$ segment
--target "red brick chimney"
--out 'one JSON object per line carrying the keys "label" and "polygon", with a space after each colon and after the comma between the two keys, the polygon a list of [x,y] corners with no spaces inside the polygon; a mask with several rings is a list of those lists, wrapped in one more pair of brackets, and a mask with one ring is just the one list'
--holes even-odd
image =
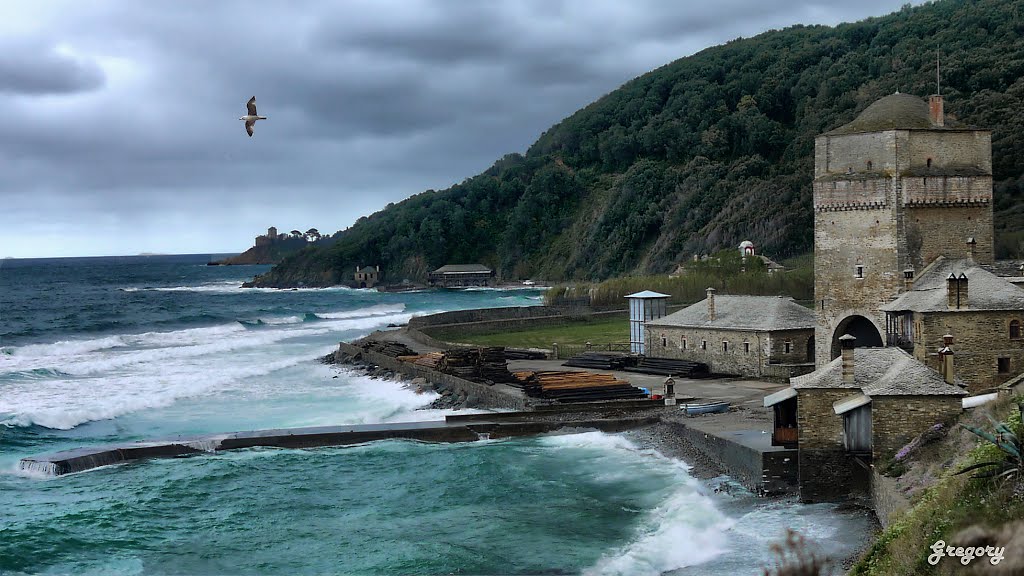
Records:
{"label": "red brick chimney", "polygon": [[941,95],[936,94],[929,97],[929,109],[931,122],[938,127],[944,127],[944,106],[943,99]]}

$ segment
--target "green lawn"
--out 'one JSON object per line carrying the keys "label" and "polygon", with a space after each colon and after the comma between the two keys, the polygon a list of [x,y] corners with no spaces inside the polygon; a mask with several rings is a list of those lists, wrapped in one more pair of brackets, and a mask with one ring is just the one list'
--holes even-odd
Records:
{"label": "green lawn", "polygon": [[461,335],[457,333],[437,333],[435,337],[448,341],[490,346],[501,346],[523,348],[551,348],[552,343],[582,345],[589,341],[593,344],[622,343],[629,343],[629,330],[628,321],[624,318],[610,320],[572,322],[564,326],[538,328],[520,331],[473,335]]}

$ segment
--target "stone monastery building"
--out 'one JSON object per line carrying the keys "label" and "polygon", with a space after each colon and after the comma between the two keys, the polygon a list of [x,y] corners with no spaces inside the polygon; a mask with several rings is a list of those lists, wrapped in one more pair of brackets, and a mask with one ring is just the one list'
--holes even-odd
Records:
{"label": "stone monastery building", "polygon": [[961,125],[945,118],[941,95],[924,99],[896,93],[874,102],[851,122],[816,138],[813,188],[815,279],[814,328],[816,372],[790,379],[792,386],[764,399],[775,411],[775,439],[787,445],[798,439],[801,498],[808,501],[832,499],[867,483],[862,477],[869,464],[891,458],[894,452],[931,426],[948,422],[961,412],[962,396],[990,391],[1024,372],[1024,290],[1010,278],[998,274],[1019,267],[995,265],[993,237],[991,131]]}

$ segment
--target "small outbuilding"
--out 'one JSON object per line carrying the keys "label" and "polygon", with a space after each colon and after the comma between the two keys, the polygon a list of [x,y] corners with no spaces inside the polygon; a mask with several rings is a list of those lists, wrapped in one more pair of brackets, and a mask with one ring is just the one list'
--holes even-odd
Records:
{"label": "small outbuilding", "polygon": [[854,348],[855,340],[850,334],[840,337],[842,355],[813,373],[792,378],[791,387],[764,398],[764,405],[775,410],[774,438],[791,440],[794,433],[798,439],[801,498],[805,501],[829,501],[847,495],[852,487],[867,485],[862,477],[869,465],[886,460],[917,436],[937,424],[946,424],[957,417],[962,409],[962,398],[967,395],[962,382],[954,375],[951,354],[941,375],[898,347],[870,348]]}
{"label": "small outbuilding", "polygon": [[648,322],[662,318],[666,315],[669,295],[647,290],[625,296],[629,302],[630,320],[630,351],[635,354],[645,354],[645,327]]}

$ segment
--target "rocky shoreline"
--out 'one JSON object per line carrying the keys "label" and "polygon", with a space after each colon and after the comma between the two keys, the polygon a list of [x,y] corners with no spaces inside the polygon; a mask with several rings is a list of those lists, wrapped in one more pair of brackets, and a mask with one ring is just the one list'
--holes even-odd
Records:
{"label": "rocky shoreline", "polygon": [[383,367],[367,362],[349,357],[338,358],[337,354],[331,353],[320,359],[322,363],[343,367],[364,376],[374,379],[402,382],[405,387],[413,390],[417,393],[434,392],[439,393],[440,397],[416,410],[434,410],[445,409],[458,410],[466,408],[493,408],[485,405],[461,391],[450,389],[442,385],[434,384],[423,378],[408,379],[405,375]]}

